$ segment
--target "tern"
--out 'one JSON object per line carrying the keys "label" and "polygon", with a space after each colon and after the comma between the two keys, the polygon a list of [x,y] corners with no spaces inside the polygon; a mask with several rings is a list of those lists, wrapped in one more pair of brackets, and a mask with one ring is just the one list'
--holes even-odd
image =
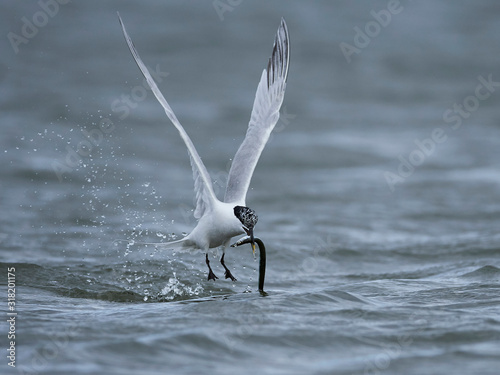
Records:
{"label": "tern", "polygon": [[279,119],[279,113],[284,97],[289,65],[289,40],[287,27],[283,17],[276,35],[271,56],[266,67],[263,71],[258,86],[246,135],[235,155],[230,169],[224,199],[220,201],[215,195],[210,176],[190,138],[161,92],[139,55],[118,13],[119,20],[125,39],[134,59],[156,98],[163,108],[167,116],[178,131],[187,148],[192,168],[196,201],[194,216],[198,221],[197,225],[187,236],[180,240],[166,243],[153,243],[153,245],[164,247],[177,246],[201,249],[206,253],[206,264],[209,270],[208,280],[214,280],[218,278],[211,269],[208,254],[209,249],[222,247],[223,254],[220,261],[225,270],[225,278],[236,280],[224,263],[225,250],[229,245],[232,237],[245,234],[249,237],[244,243],[250,243],[255,254],[254,228],[259,220],[254,210],[246,206],[246,196],[255,167],[272,131]]}

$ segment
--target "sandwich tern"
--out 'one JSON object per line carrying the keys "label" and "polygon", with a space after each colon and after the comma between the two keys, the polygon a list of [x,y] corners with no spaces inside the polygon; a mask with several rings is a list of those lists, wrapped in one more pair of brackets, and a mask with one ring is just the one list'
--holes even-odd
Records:
{"label": "sandwich tern", "polygon": [[241,239],[239,244],[250,243],[255,254],[254,228],[258,220],[255,211],[246,206],[246,196],[253,173],[259,158],[279,117],[279,111],[284,98],[289,64],[289,38],[286,24],[283,17],[276,35],[271,56],[266,67],[263,71],[257,89],[246,136],[236,153],[230,168],[225,195],[223,201],[219,200],[214,193],[210,176],[191,140],[164,97],[139,55],[129,35],[119,14],[119,19],[125,39],[134,59],[156,98],[162,106],[167,116],[177,129],[187,148],[192,168],[196,201],[194,217],[199,220],[195,228],[181,240],[165,243],[142,243],[164,247],[180,247],[198,248],[206,253],[206,263],[209,269],[208,280],[214,280],[219,278],[213,273],[208,256],[209,249],[222,247],[223,253],[220,261],[225,270],[225,278],[236,280],[224,263],[225,248],[229,246],[232,237],[245,234],[249,237]]}

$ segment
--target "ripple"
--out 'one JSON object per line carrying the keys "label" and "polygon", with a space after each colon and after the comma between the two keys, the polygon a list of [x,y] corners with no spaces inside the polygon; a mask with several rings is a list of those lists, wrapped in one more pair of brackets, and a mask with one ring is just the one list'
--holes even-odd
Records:
{"label": "ripple", "polygon": [[62,290],[60,292],[61,295],[73,298],[95,299],[100,300],[114,302],[139,302],[143,301],[143,296],[137,293],[130,291],[118,291],[110,290],[102,292],[95,292],[78,288],[70,288],[72,289]]}
{"label": "ripple", "polygon": [[490,278],[498,278],[500,275],[500,269],[494,266],[490,265],[486,265],[477,269],[474,271],[466,273],[462,275],[463,277],[472,278],[483,278],[481,279]]}

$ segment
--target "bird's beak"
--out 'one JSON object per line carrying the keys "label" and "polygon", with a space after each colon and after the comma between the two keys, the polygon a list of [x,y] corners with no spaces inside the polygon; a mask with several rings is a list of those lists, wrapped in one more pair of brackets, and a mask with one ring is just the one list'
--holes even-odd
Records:
{"label": "bird's beak", "polygon": [[255,254],[255,246],[254,237],[253,228],[249,229],[245,229],[247,233],[248,236],[250,236],[251,245],[254,256]]}

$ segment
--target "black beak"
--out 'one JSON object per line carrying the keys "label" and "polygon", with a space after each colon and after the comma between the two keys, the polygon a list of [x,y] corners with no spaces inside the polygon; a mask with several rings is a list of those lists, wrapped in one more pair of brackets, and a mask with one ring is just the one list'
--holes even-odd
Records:
{"label": "black beak", "polygon": [[254,237],[253,228],[249,228],[251,229],[245,229],[247,233],[248,236],[250,236],[250,241],[252,248],[253,253],[255,256],[255,246]]}

